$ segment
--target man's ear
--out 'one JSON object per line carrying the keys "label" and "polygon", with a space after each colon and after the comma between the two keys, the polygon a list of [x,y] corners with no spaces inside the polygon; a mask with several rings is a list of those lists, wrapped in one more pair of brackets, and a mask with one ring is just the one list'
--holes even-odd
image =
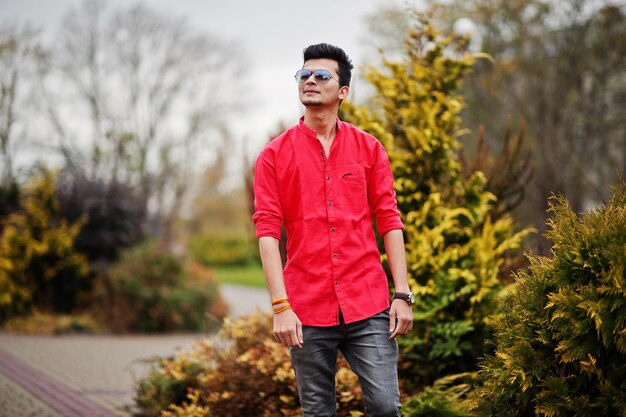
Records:
{"label": "man's ear", "polygon": [[349,87],[347,86],[341,86],[339,90],[338,98],[342,100],[347,98],[347,97],[349,93]]}

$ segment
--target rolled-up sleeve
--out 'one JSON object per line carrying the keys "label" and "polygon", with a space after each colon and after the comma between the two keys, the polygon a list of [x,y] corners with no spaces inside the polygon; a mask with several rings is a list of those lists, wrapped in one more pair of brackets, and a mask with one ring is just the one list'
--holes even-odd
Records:
{"label": "rolled-up sleeve", "polygon": [[368,183],[368,197],[370,208],[376,219],[376,226],[378,231],[381,236],[391,230],[404,228],[397,206],[396,195],[393,184],[393,177],[388,157],[382,144],[377,143],[375,157],[375,162],[372,169]]}
{"label": "rolled-up sleeve", "polygon": [[254,205],[255,211],[252,218],[255,224],[257,238],[270,236],[280,240],[283,214],[280,202],[279,189],[277,182],[275,165],[273,152],[269,149],[265,149],[260,155],[256,163],[253,183],[254,197]]}

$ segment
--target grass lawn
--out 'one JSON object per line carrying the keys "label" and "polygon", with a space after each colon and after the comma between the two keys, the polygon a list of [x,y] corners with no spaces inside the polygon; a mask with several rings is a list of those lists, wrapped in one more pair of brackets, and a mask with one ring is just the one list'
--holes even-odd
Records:
{"label": "grass lawn", "polygon": [[261,265],[256,265],[237,267],[213,267],[218,280],[220,283],[241,285],[260,288],[266,288],[266,283]]}

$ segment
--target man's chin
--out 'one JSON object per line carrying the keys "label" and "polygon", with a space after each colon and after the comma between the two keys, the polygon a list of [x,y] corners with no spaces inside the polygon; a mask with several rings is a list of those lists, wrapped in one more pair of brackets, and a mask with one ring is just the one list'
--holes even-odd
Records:
{"label": "man's chin", "polygon": [[307,100],[305,100],[301,103],[306,107],[314,107],[322,105],[323,104],[319,101]]}

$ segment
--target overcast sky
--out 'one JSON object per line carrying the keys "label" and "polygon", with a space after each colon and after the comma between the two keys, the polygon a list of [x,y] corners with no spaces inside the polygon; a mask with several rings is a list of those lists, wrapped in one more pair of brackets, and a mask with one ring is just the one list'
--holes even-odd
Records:
{"label": "overcast sky", "polygon": [[[297,89],[292,75],[302,64],[302,49],[309,44],[326,42],[341,46],[351,57],[356,69],[352,90],[358,91],[358,69],[362,64],[366,49],[360,42],[366,35],[365,16],[390,3],[413,7],[420,0],[319,0],[304,2],[289,0],[232,0],[226,1],[204,0],[143,0],[143,4],[166,13],[184,17],[196,28],[223,39],[237,42],[241,46],[244,55],[253,68],[249,73],[251,87],[248,91],[251,106],[247,111],[243,122],[232,128],[240,139],[246,139],[250,153],[256,153],[280,121],[290,125],[295,123],[302,112],[297,96]],[[3,22],[29,22],[44,29],[45,36],[50,39],[58,29],[62,18],[72,5],[80,6],[81,0],[0,0],[0,14]],[[118,0],[108,0],[111,5],[130,5],[130,1]]]}

